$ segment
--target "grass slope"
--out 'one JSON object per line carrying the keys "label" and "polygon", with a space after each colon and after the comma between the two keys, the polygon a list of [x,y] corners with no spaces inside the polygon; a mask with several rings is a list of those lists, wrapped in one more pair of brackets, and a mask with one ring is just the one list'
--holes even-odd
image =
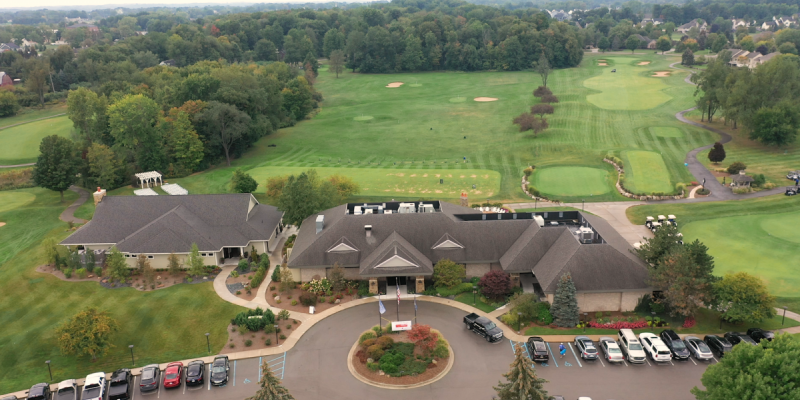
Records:
{"label": "grass slope", "polygon": [[663,159],[660,154],[650,151],[627,151],[622,153],[622,158],[625,165],[626,176],[625,177],[625,183],[628,188],[635,193],[670,193],[674,191],[669,179],[669,173]]}
{"label": "grass slope", "polygon": [[0,130],[0,165],[8,165],[35,162],[39,154],[39,146],[42,140],[45,136],[56,135],[68,137],[72,129],[72,124],[66,115],[39,121],[31,122]]}
{"label": "grass slope", "polygon": [[644,60],[640,57],[605,57],[609,66],[597,66],[603,70],[601,74],[584,81],[585,87],[601,92],[586,96],[589,102],[600,108],[608,110],[646,110],[654,108],[670,100],[670,96],[663,91],[668,87],[661,78],[654,78],[641,75],[641,71],[650,69],[650,65],[640,66],[636,64]]}
{"label": "grass slope", "polygon": [[800,199],[778,195],[762,198],[738,201],[685,204],[667,204],[630,207],[627,212],[629,219],[634,223],[643,225],[646,215],[673,214],[677,216],[681,231],[688,242],[698,239],[709,247],[709,253],[715,257],[715,273],[720,276],[726,272],[743,271],[762,277],[774,295],[788,297],[797,296],[797,288],[800,283],[800,269],[794,261],[798,241],[795,226],[800,220]]}
{"label": "grass slope", "polygon": [[11,117],[0,118],[0,129],[1,129],[10,125],[29,122],[38,119],[51,117],[55,115],[66,113],[67,109],[66,104],[59,104],[54,106],[48,106],[43,109],[35,108],[25,108],[21,110],[15,115]]}
{"label": "grass slope", "polygon": [[[43,262],[39,244],[45,237],[54,237],[59,240],[67,236],[66,223],[59,221],[57,216],[78,196],[72,192],[65,192],[65,202],[60,204],[58,193],[36,188],[2,193],[24,199],[27,203],[0,213],[0,220],[9,223],[0,229],[0,296],[0,355],[0,394],[20,390],[49,379],[46,368],[42,368],[44,360],[52,359],[53,379],[57,381],[101,370],[110,371],[130,364],[129,344],[135,344],[137,365],[207,355],[204,332],[211,332],[212,349],[220,349],[228,338],[225,330],[229,319],[242,308],[218,299],[210,282],[196,285],[181,285],[145,293],[130,288],[109,290],[91,282],[64,282],[52,276],[35,272],[35,268]],[[61,355],[53,331],[68,318],[89,305],[109,311],[122,327],[113,340],[114,347],[108,355],[93,363],[89,359]],[[30,196],[35,196],[34,200],[27,202]]]}
{"label": "grass slope", "polygon": [[555,167],[545,168],[537,170],[533,176],[533,185],[545,194],[553,195],[560,198],[565,197],[571,197],[583,195],[599,195],[607,193],[612,189],[607,184],[609,173],[603,169],[584,167]]}
{"label": "grass slope", "polygon": [[[535,139],[531,133],[520,133],[511,120],[537,102],[531,93],[541,83],[538,75],[528,72],[449,72],[375,75],[343,73],[338,80],[329,72],[321,72],[315,87],[325,96],[318,115],[264,138],[230,167],[215,168],[186,178],[170,180],[184,186],[192,193],[215,193],[228,191],[228,182],[234,169],[240,167],[266,177],[272,168],[349,168],[343,172],[359,181],[368,181],[379,175],[417,170],[417,175],[444,173],[461,176],[469,173],[462,170],[489,170],[498,173],[501,181],[499,189],[470,195],[470,203],[484,201],[527,200],[519,185],[522,168],[536,164],[537,170],[559,166],[577,166],[603,169],[609,173],[605,194],[590,196],[593,201],[626,200],[614,190],[613,169],[601,159],[608,154],[618,155],[627,150],[653,151],[661,154],[668,171],[669,186],[693,179],[682,165],[687,151],[713,141],[705,131],[684,126],[673,117],[676,112],[692,106],[692,87],[684,82],[685,72],[678,72],[667,78],[649,78],[653,71],[663,70],[678,58],[650,54],[623,57],[605,54],[601,57],[628,72],[616,75],[638,80],[641,88],[628,87],[629,92],[658,90],[663,96],[658,107],[645,110],[609,110],[592,105],[586,97],[599,92],[584,86],[584,81],[605,74],[606,67],[597,66],[594,60],[600,55],[588,55],[581,67],[554,71],[547,82],[559,99],[555,114],[548,117],[550,128]],[[591,185],[583,181],[569,193],[578,193],[573,197],[560,197],[563,201],[579,200],[592,194]],[[650,126],[680,129],[682,137],[661,137],[649,132]],[[471,190],[471,180],[453,185],[451,191]],[[364,192],[363,198],[383,199],[400,197]],[[493,102],[476,102],[471,99],[481,96],[499,98]],[[629,60],[653,61],[647,66],[632,66]],[[406,82],[399,88],[385,88],[390,82]],[[415,192],[409,198],[427,197]]]}

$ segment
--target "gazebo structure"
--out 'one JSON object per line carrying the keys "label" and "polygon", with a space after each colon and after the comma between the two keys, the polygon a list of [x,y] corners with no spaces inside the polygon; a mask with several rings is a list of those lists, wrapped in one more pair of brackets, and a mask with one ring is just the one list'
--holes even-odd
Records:
{"label": "gazebo structure", "polygon": [[731,187],[749,187],[754,180],[754,178],[745,174],[743,170],[736,174],[731,176]]}
{"label": "gazebo structure", "polygon": [[139,180],[141,187],[144,188],[145,186],[150,187],[151,182],[154,186],[160,182],[163,186],[163,181],[162,176],[159,172],[153,171],[143,172],[134,174]]}

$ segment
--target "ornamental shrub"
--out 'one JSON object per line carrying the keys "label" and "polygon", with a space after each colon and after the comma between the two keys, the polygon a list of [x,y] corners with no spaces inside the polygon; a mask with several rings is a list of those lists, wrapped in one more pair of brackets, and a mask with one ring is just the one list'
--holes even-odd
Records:
{"label": "ornamental shrub", "polygon": [[287,338],[284,334],[280,334],[279,336],[280,340],[285,340]]}
{"label": "ornamental shrub", "polygon": [[[283,310],[279,311],[276,318],[279,320],[288,320],[290,316],[290,314],[288,310]],[[296,303],[296,301],[293,301],[293,303]]]}
{"label": "ornamental shrub", "polygon": [[[271,281],[274,282],[280,282],[280,270],[279,266],[275,266],[277,267],[273,270],[273,272],[271,276]],[[273,285],[273,287],[271,287],[271,290],[275,290]]]}
{"label": "ornamental shrub", "polygon": [[326,277],[321,279],[315,279],[308,283],[309,288],[309,292],[317,294],[324,294],[331,290],[331,282]]}
{"label": "ornamental shrub", "polygon": [[267,346],[270,346],[271,344],[271,338],[267,338],[265,342],[266,347]]}
{"label": "ornamental shrub", "polygon": [[441,259],[434,267],[433,280],[436,288],[446,287],[448,288],[452,288],[462,283],[463,278],[465,277],[466,271],[464,267],[448,259]]}
{"label": "ornamental shrub", "polygon": [[373,345],[368,347],[366,351],[368,357],[374,359],[372,360],[377,360],[382,358],[385,353],[385,352],[380,346],[380,345],[375,344]]}
{"label": "ornamental shrub", "polygon": [[376,372],[380,369],[380,365],[377,363],[367,363],[367,367],[370,371],[375,372]]}
{"label": "ornamental shrub", "polygon": [[730,174],[737,174],[742,170],[744,170],[748,167],[742,162],[736,161],[732,163],[727,167],[727,172]]}
{"label": "ornamental shrub", "polygon": [[250,282],[250,286],[251,288],[255,288],[259,286],[263,281],[266,277],[267,271],[264,267],[259,267],[257,271],[252,277],[251,281]]}
{"label": "ornamental shrub", "polygon": [[511,292],[511,284],[510,277],[506,272],[498,270],[492,270],[483,275],[479,282],[479,286],[481,287],[481,293],[490,299],[497,300],[501,299]]}
{"label": "ornamental shrub", "polygon": [[442,359],[440,358],[445,358],[449,357],[449,351],[447,343],[444,339],[440,338],[437,342],[436,346],[434,349],[432,353],[433,356]]}
{"label": "ornamental shrub", "polygon": [[316,304],[317,302],[317,295],[313,293],[308,292],[304,292],[306,293],[301,294],[299,298],[301,304],[305,306],[312,306]]}
{"label": "ornamental shrub", "polygon": [[391,348],[394,344],[394,339],[388,336],[383,336],[377,339],[375,344],[378,344],[381,348],[385,350]]}
{"label": "ornamental shrub", "polygon": [[64,274],[67,279],[71,278],[73,271],[71,268],[67,268],[65,269],[64,270]]}
{"label": "ornamental shrub", "polygon": [[360,343],[361,346],[365,349],[366,349],[378,343],[376,338],[369,338]]}
{"label": "ornamental shrub", "polygon": [[248,339],[244,341],[244,343],[246,347],[248,347],[252,346],[252,340]]}
{"label": "ornamental shrub", "polygon": [[298,304],[297,300],[292,300],[291,303],[292,306],[296,306]]}
{"label": "ornamental shrub", "polygon": [[408,338],[416,345],[428,353],[433,350],[437,344],[439,337],[439,335],[431,330],[430,326],[421,324],[416,324],[408,332]]}
{"label": "ornamental shrub", "polygon": [[75,273],[79,279],[82,279],[86,278],[87,274],[87,272],[85,268],[80,268],[76,270],[75,269]]}
{"label": "ornamental shrub", "polygon": [[369,339],[373,339],[377,337],[375,333],[371,331],[369,331],[364,333],[363,333],[359,339],[359,344],[363,343],[364,341]]}

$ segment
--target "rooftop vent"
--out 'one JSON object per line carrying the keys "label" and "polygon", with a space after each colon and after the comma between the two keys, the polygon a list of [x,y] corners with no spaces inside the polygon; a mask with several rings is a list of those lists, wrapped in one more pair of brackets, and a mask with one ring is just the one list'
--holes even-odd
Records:
{"label": "rooftop vent", "polygon": [[317,216],[316,221],[316,234],[318,234],[323,230],[324,226],[324,215],[321,214]]}
{"label": "rooftop vent", "polygon": [[415,207],[414,203],[400,203],[400,204],[398,208],[398,213],[402,214],[405,213],[415,213],[416,211],[416,207]]}
{"label": "rooftop vent", "polygon": [[578,234],[580,243],[585,244],[590,244],[594,241],[593,240],[594,233],[592,229],[587,227],[582,227],[578,230]]}
{"label": "rooftop vent", "polygon": [[364,227],[366,235],[366,237],[371,237],[372,225],[365,225]]}

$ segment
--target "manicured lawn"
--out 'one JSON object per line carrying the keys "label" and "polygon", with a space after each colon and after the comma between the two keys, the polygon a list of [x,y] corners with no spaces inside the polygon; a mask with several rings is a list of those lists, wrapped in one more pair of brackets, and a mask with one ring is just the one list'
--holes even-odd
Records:
{"label": "manicured lawn", "polygon": [[[667,84],[660,78],[649,77],[649,71],[652,64],[640,66],[636,65],[640,62],[649,61],[649,57],[604,57],[608,66],[597,66],[602,69],[601,74],[586,80],[584,84],[587,88],[600,92],[588,95],[587,100],[596,106],[608,110],[646,110],[654,108],[670,100],[671,96],[666,93]],[[617,72],[610,72],[615,68]]]}
{"label": "manicured lawn", "polygon": [[609,173],[605,169],[585,167],[564,167],[552,167],[537,169],[534,173],[532,183],[538,190],[545,194],[559,198],[566,197],[602,195],[612,190],[607,183]]}
{"label": "manicured lawn", "polygon": [[68,137],[73,128],[72,123],[66,116],[62,116],[40,121],[32,122],[0,130],[0,165],[8,165],[35,162],[39,152],[39,145],[41,141],[45,136],[56,135]]}
{"label": "manicured lawn", "polygon": [[[194,285],[181,285],[145,293],[128,288],[108,290],[92,282],[64,282],[52,276],[35,272],[36,266],[43,263],[43,256],[39,246],[44,237],[53,237],[60,240],[68,235],[66,223],[59,221],[58,216],[78,195],[66,191],[64,203],[60,203],[58,193],[37,188],[2,192],[5,197],[10,193],[18,198],[36,197],[26,204],[0,212],[0,221],[8,222],[0,231],[0,322],[0,333],[0,394],[25,389],[35,383],[49,380],[43,361],[52,359],[53,381],[82,376],[100,370],[107,371],[130,366],[129,344],[135,345],[136,365],[141,366],[146,364],[207,355],[204,333],[209,331],[213,351],[218,351],[227,341],[226,327],[232,317],[241,308],[218,299],[210,282]],[[120,324],[120,331],[114,335],[113,347],[108,355],[93,363],[87,358],[61,355],[53,331],[69,317],[90,305],[108,311]]]}
{"label": "manicured lawn", "polygon": [[[321,167],[316,169],[321,177],[325,177],[336,174],[350,176],[360,185],[360,196],[409,196],[421,195],[430,197],[451,198],[460,198],[461,190],[466,190],[471,198],[491,197],[500,190],[500,173],[490,170],[477,170],[463,169],[457,170],[413,169],[392,169],[345,167]],[[269,177],[292,174],[297,175],[308,169],[300,167],[259,167],[248,171],[260,185],[260,191],[265,191],[265,183]],[[441,178],[445,183],[439,184]],[[476,185],[476,189],[472,189],[472,185]]]}
{"label": "manicured lawn", "polygon": [[26,108],[22,109],[15,115],[11,117],[0,118],[0,129],[14,124],[23,123],[42,118],[45,118],[60,114],[65,113],[67,108],[65,104],[60,104],[53,106],[47,106],[43,109],[35,108]]}
{"label": "manicured lawn", "polygon": [[649,127],[648,129],[652,135],[659,137],[665,137],[680,138],[684,136],[684,134],[682,130],[678,128],[674,127]]}
{"label": "manicured lawn", "polygon": [[794,261],[799,240],[795,229],[800,219],[800,199],[777,195],[763,198],[738,201],[685,204],[668,204],[639,206],[628,209],[627,214],[632,223],[643,224],[646,215],[675,214],[685,241],[699,240],[708,246],[710,254],[715,257],[715,273],[722,276],[725,272],[744,271],[758,276],[765,280],[773,295],[788,297],[798,296],[797,288],[800,283],[800,274]]}
{"label": "manicured lawn", "polygon": [[0,191],[0,213],[14,209],[20,207],[29,203],[34,200],[35,200],[36,196],[30,192],[18,191]]}
{"label": "manicured lawn", "polygon": [[627,151],[622,153],[622,158],[625,165],[625,183],[627,188],[635,193],[670,193],[674,192],[674,187],[670,184],[669,177],[669,173],[663,159],[660,154],[650,151]]}
{"label": "manicured lawn", "polygon": [[[788,307],[788,310],[796,313],[800,313],[800,297],[777,297],[776,307],[781,308],[784,306]],[[783,313],[778,313],[781,314]]]}
{"label": "manicured lawn", "polygon": [[456,296],[455,300],[460,302],[477,308],[484,312],[489,313],[495,310],[496,308],[489,304],[488,304],[481,300],[481,296],[479,295],[475,296],[475,303],[473,303],[473,293],[463,293]]}
{"label": "manicured lawn", "polygon": [[[669,172],[669,186],[691,180],[691,175],[682,166],[687,151],[713,141],[704,130],[686,127],[674,118],[674,112],[693,106],[693,88],[682,81],[686,73],[676,72],[673,76],[658,79],[646,77],[653,71],[662,70],[679,57],[656,56],[652,54],[629,56],[589,54],[580,68],[553,71],[547,84],[560,99],[554,115],[547,116],[550,128],[536,138],[529,132],[520,134],[511,121],[538,101],[531,92],[540,83],[540,77],[530,72],[448,72],[380,75],[343,73],[338,80],[329,72],[322,72],[315,85],[325,98],[316,116],[264,138],[230,167],[221,166],[189,177],[169,180],[179,183],[193,193],[226,193],[232,171],[240,167],[262,177],[278,174],[282,169],[335,168],[359,181],[366,190],[357,197],[361,200],[399,198],[442,198],[450,192],[472,191],[472,180],[446,181],[443,193],[435,193],[438,180],[424,186],[409,178],[405,192],[397,192],[393,182],[397,176],[376,186],[370,180],[403,172],[408,179],[415,171],[418,179],[426,173],[470,177],[470,170],[494,171],[500,179],[499,189],[485,190],[480,185],[470,196],[469,202],[527,200],[519,185],[520,173],[528,164],[544,171],[547,167],[581,166],[609,172],[606,182],[582,180],[579,186],[569,190],[575,197],[559,196],[561,200],[617,201],[627,199],[615,193],[612,169],[601,159],[608,154],[620,155],[625,150],[653,151],[661,154]],[[599,92],[585,86],[584,81],[595,78],[614,79],[635,78],[638,86],[625,85],[632,102],[640,105],[655,98],[655,105],[643,110],[613,109],[614,105],[600,99],[591,104],[586,97]],[[662,137],[651,134],[646,128],[650,126],[681,129],[682,137]],[[608,69],[596,65],[595,59],[605,59],[620,70],[614,77],[606,77]],[[493,102],[474,102],[473,98],[481,96],[499,98]],[[406,82],[400,88],[384,87],[391,82]],[[639,60],[653,61],[648,66],[635,66]],[[586,190],[597,185],[606,188]]]}

